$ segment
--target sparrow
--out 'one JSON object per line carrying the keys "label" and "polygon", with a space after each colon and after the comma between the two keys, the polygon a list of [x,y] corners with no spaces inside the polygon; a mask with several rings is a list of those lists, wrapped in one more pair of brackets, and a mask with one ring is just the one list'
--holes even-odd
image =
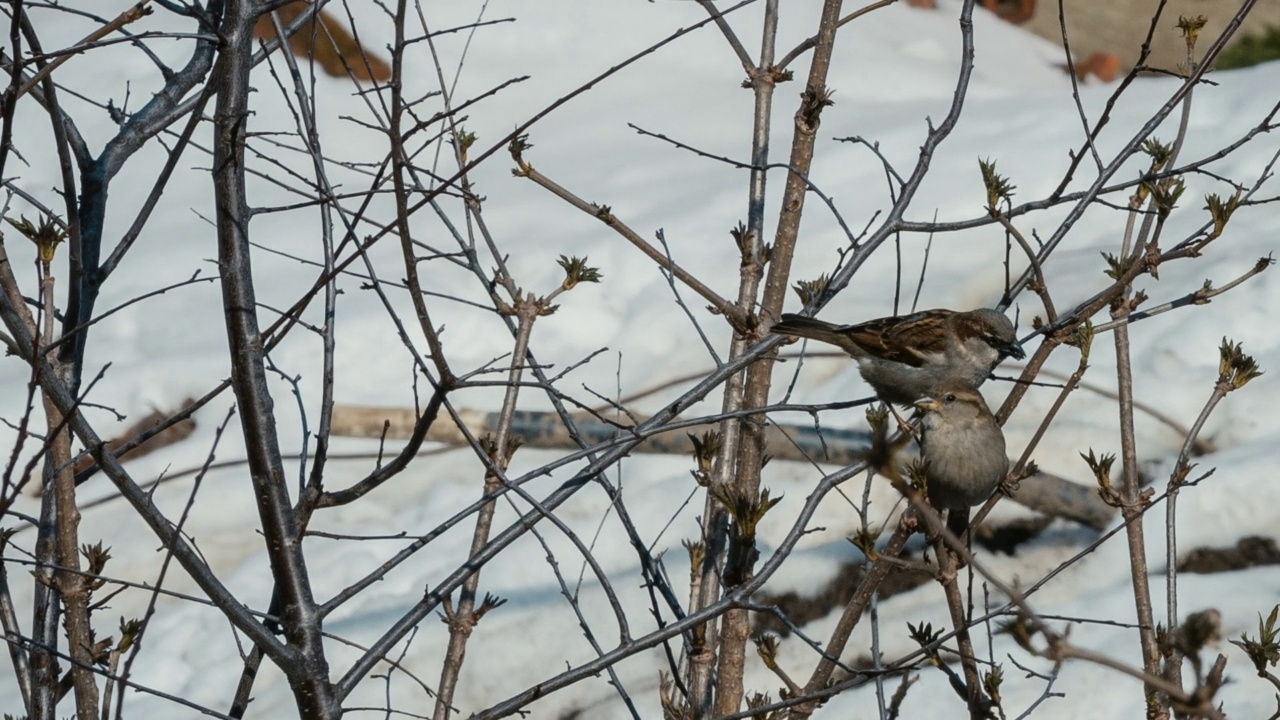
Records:
{"label": "sparrow", "polygon": [[861,376],[885,402],[907,405],[934,394],[947,383],[962,382],[977,388],[1005,357],[1024,358],[1025,354],[1017,341],[1013,324],[1003,313],[993,309],[980,309],[962,312],[934,309],[901,316],[886,317],[854,325],[836,325],[802,315],[786,314],[770,330],[775,334],[814,339],[840,347],[858,361]]}
{"label": "sparrow", "polygon": [[968,529],[970,507],[985,502],[1005,478],[1009,469],[1005,439],[1001,429],[985,401],[972,384],[961,382],[950,382],[943,385],[935,395],[917,402],[916,407],[923,412],[920,460],[926,483],[926,495],[935,509],[948,511],[947,526],[958,538]]}

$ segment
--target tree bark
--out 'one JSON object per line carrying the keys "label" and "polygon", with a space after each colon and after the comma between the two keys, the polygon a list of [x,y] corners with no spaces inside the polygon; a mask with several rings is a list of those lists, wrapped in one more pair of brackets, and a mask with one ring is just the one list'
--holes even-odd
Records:
{"label": "tree bark", "polygon": [[252,0],[229,0],[220,33],[223,38],[214,75],[218,94],[215,114],[214,185],[219,262],[226,326],[231,354],[231,375],[249,460],[249,467],[271,569],[285,609],[281,621],[292,657],[280,667],[289,681],[301,716],[318,720],[337,720],[342,712],[331,682],[321,636],[321,621],[311,589],[298,528],[298,519],[289,498],[273,414],[273,401],[267,386],[263,347],[256,311],[255,289],[251,266],[248,225],[251,215],[247,202],[244,165],[249,107],[249,77],[252,66],[252,30],[257,18]]}

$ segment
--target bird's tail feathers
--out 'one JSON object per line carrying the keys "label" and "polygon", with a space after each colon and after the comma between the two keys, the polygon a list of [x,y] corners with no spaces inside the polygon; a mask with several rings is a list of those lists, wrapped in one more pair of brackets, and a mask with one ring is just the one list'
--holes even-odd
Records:
{"label": "bird's tail feathers", "polygon": [[770,331],[775,334],[813,339],[831,343],[839,337],[838,326],[814,318],[793,314],[783,314],[780,321],[772,326]]}

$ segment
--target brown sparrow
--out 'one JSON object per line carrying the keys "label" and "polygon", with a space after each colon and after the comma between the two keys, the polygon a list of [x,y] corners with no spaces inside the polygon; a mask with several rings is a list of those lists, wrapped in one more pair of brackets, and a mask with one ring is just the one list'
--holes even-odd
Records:
{"label": "brown sparrow", "polygon": [[1002,431],[983,398],[972,385],[961,382],[946,383],[933,397],[915,403],[922,412],[921,461],[926,481],[927,497],[937,510],[948,510],[947,527],[959,537],[967,530],[970,507],[985,502],[1005,478],[1009,469],[1005,440]]}
{"label": "brown sparrow", "polygon": [[1020,360],[1026,356],[1016,339],[1013,323],[1002,313],[993,309],[981,309],[963,312],[935,309],[902,316],[891,316],[854,325],[835,325],[802,315],[782,314],[782,321],[772,326],[771,333],[813,339],[836,345],[856,359],[862,376],[883,401],[907,405],[937,392],[940,387],[951,382],[963,382],[976,387],[986,380],[992,369],[1008,355]]}

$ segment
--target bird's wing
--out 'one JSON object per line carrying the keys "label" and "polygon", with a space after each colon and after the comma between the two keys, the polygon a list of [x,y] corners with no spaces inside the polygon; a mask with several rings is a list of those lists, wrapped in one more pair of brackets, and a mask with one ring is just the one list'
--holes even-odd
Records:
{"label": "bird's wing", "polygon": [[918,312],[903,316],[886,317],[849,327],[845,332],[857,345],[869,354],[882,359],[917,367],[924,366],[927,355],[940,354],[945,351],[948,336],[946,324],[953,311],[943,309]]}

